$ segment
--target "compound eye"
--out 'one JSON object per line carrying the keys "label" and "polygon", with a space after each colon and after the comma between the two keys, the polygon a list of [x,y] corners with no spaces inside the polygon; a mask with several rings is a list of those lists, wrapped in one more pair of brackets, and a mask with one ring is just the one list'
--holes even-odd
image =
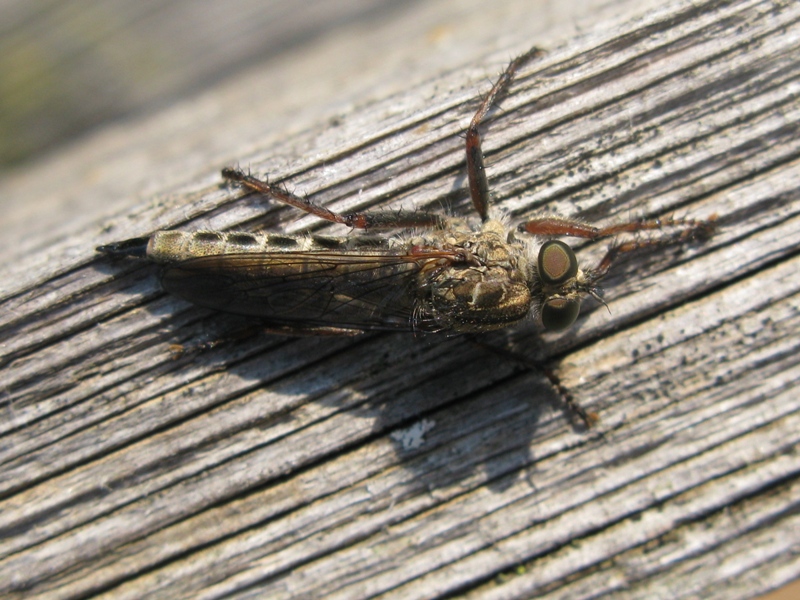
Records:
{"label": "compound eye", "polygon": [[580,302],[573,300],[559,297],[555,297],[547,300],[542,308],[542,323],[547,330],[554,331],[561,331],[566,329],[572,325],[577,318],[580,311]]}
{"label": "compound eye", "polygon": [[556,240],[548,240],[541,246],[538,257],[538,267],[539,275],[543,283],[550,285],[555,285],[560,284],[577,275],[578,269],[577,259],[573,251],[566,243]]}

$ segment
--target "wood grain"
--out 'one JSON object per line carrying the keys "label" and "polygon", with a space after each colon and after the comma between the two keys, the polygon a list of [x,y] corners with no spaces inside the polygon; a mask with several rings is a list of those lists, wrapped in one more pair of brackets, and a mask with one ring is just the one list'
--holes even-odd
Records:
{"label": "wood grain", "polygon": [[[241,321],[195,308],[161,293],[154,268],[130,262],[111,263],[91,253],[95,245],[166,227],[342,231],[222,185],[211,157],[192,181],[166,182],[144,201],[113,210],[97,205],[92,229],[73,229],[78,238],[35,238],[4,267],[0,321],[3,417],[0,421],[0,592],[7,598],[428,597],[662,597],[745,598],[770,590],[800,575],[799,436],[800,228],[800,4],[787,1],[672,2],[642,18],[577,36],[525,67],[484,133],[487,167],[497,207],[516,220],[544,212],[580,215],[591,223],[669,214],[717,218],[719,230],[709,242],[627,258],[606,281],[608,308],[588,306],[573,331],[543,335],[532,325],[486,339],[549,363],[580,402],[602,416],[596,431],[574,429],[544,378],[461,338],[370,335],[354,339],[260,336],[174,359],[169,346],[215,340]],[[469,215],[461,133],[496,71],[453,70],[317,122],[294,137],[244,151],[240,163],[336,210],[425,207]],[[580,245],[582,261],[597,259],[605,246]]]}

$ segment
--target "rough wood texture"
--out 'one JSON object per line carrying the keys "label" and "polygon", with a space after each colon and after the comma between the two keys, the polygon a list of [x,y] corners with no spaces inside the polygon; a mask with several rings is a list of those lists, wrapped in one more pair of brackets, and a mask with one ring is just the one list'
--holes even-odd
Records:
{"label": "rough wood texture", "polygon": [[[542,212],[580,213],[591,222],[669,213],[719,217],[719,232],[708,244],[636,256],[618,267],[608,282],[606,309],[585,310],[576,328],[562,335],[540,335],[532,327],[489,338],[550,361],[579,400],[603,418],[595,432],[572,428],[542,378],[459,338],[372,335],[357,339],[261,337],[173,361],[168,346],[212,339],[238,322],[188,306],[161,293],[152,267],[109,263],[93,255],[92,246],[163,227],[265,227],[292,232],[318,223],[222,186],[210,158],[189,185],[158,179],[147,204],[124,206],[110,221],[101,203],[82,221],[53,226],[62,238],[34,236],[4,269],[0,321],[3,413],[0,452],[0,592],[5,598],[144,597],[388,597],[580,598],[751,597],[800,575],[800,455],[800,335],[800,102],[800,4],[792,1],[675,2],[624,26],[587,31],[525,68],[484,135],[490,179],[498,205],[515,219]],[[461,132],[508,49],[487,59],[493,70],[468,65],[321,122],[290,140],[286,129],[240,155],[242,163],[336,208],[443,206],[467,215]],[[604,250],[596,244],[580,250],[586,261]]]}

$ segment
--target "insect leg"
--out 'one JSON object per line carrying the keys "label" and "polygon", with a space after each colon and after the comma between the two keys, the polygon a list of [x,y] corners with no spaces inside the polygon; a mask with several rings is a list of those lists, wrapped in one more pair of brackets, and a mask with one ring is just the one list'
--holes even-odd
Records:
{"label": "insect leg", "polygon": [[645,248],[664,246],[681,243],[689,240],[708,237],[712,231],[708,222],[700,222],[708,227],[698,227],[676,232],[672,235],[658,238],[636,239],[620,243],[613,243],[608,249],[605,255],[598,265],[592,271],[592,277],[597,278],[602,277],[606,274],[613,263],[619,256]]}
{"label": "insect leg", "polygon": [[526,369],[543,374],[548,380],[570,414],[579,419],[587,429],[592,428],[600,420],[598,415],[583,408],[574,398],[568,388],[564,386],[554,369],[532,361],[525,357],[507,348],[499,347],[485,342],[470,335],[468,339],[475,345],[491,352],[506,359],[516,362]]}
{"label": "insect leg", "polygon": [[551,385],[558,393],[561,399],[569,412],[578,417],[588,429],[589,429],[599,422],[600,418],[597,413],[586,410],[576,401],[567,387],[563,385],[555,370],[545,367],[540,370],[547,378]]}
{"label": "insect leg", "polygon": [[259,179],[241,170],[232,168],[224,168],[221,175],[226,179],[239,183],[252,190],[270,197],[327,221],[342,224],[359,229],[404,228],[430,228],[443,227],[446,223],[446,219],[439,215],[422,212],[407,212],[403,211],[364,213],[357,212],[351,213],[338,213],[313,203],[307,198],[290,193],[284,188]]}
{"label": "insect leg", "polygon": [[508,66],[483,100],[473,118],[466,133],[466,155],[468,178],[471,198],[474,206],[483,221],[488,220],[489,191],[481,146],[481,139],[478,129],[486,115],[495,103],[498,96],[506,92],[514,77],[515,73],[519,67],[531,59],[541,56],[544,52],[536,47],[513,60]]}
{"label": "insect leg", "polygon": [[622,233],[633,233],[669,229],[673,230],[666,235],[641,239],[636,239],[612,244],[596,268],[591,270],[592,279],[597,280],[605,275],[614,261],[621,255],[644,248],[678,244],[686,241],[707,239],[714,233],[716,215],[712,215],[708,220],[668,218],[627,222],[601,227],[591,226],[579,220],[559,217],[545,217],[532,220],[520,226],[520,230],[538,235],[551,236],[571,236],[594,240],[613,236]]}
{"label": "insect leg", "polygon": [[644,220],[619,223],[603,227],[595,227],[577,219],[553,216],[533,219],[519,226],[519,230],[536,235],[549,236],[570,236],[593,240],[609,237],[622,233],[633,233],[644,231],[662,230],[666,228],[674,230],[674,234],[668,237],[676,242],[691,239],[701,239],[709,237],[714,232],[716,215],[714,215],[707,220],[666,218],[662,219]]}

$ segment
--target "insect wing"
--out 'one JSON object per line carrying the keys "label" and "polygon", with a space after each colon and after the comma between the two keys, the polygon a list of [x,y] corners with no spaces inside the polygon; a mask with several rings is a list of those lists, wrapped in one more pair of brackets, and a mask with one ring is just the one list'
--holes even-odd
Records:
{"label": "insect wing", "polygon": [[416,328],[413,318],[417,277],[426,261],[405,253],[275,252],[262,253],[224,254],[194,258],[166,267],[162,274],[162,285],[167,291],[198,305],[227,312],[261,318],[266,324],[300,332],[331,328],[341,333],[375,330],[410,330]]}

